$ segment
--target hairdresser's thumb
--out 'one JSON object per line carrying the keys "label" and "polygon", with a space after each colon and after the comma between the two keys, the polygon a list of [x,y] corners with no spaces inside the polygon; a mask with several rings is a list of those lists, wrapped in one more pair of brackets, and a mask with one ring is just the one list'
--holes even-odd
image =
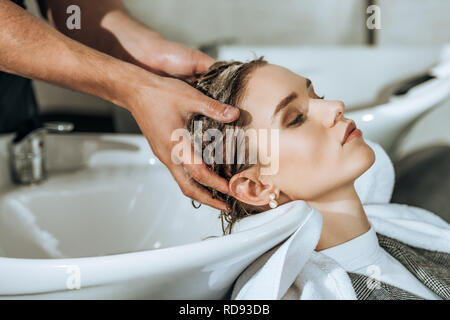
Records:
{"label": "hairdresser's thumb", "polygon": [[200,110],[196,111],[217,121],[226,123],[231,122],[235,120],[239,117],[239,109],[210,98],[209,98],[204,101],[204,103],[200,106]]}
{"label": "hairdresser's thumb", "polygon": [[207,71],[208,69],[216,60],[202,52],[197,50],[196,50],[192,52],[192,57],[195,70],[192,71],[194,75],[203,73]]}

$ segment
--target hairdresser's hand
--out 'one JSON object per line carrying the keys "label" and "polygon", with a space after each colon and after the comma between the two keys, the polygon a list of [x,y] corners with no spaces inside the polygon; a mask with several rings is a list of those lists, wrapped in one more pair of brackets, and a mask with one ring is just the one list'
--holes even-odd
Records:
{"label": "hairdresser's hand", "polygon": [[142,52],[148,52],[144,56],[140,57],[138,61],[147,69],[160,75],[173,77],[189,81],[195,80],[195,76],[207,70],[215,61],[214,59],[199,51],[187,47],[181,44],[167,40],[157,35],[153,35],[152,37],[141,43],[142,48]]}
{"label": "hairdresser's hand", "polygon": [[[188,117],[193,113],[200,113],[222,122],[231,122],[239,116],[239,110],[221,103],[204,95],[184,82],[176,79],[156,76],[142,70],[141,79],[136,78],[136,74],[130,85],[135,88],[129,90],[130,94],[128,100],[125,104],[131,112],[149,143],[154,153],[168,168],[179,185],[184,195],[201,203],[209,205],[218,209],[226,210],[226,205],[222,201],[212,198],[209,192],[199,184],[207,185],[218,190],[223,193],[228,193],[228,185],[226,180],[211,172],[204,163],[194,164],[185,161],[181,164],[177,164],[171,159],[172,149],[181,141],[171,141],[172,133],[177,129],[186,127]],[[189,141],[189,147],[193,155],[192,147]]]}
{"label": "hairdresser's hand", "polygon": [[185,80],[193,80],[195,75],[206,71],[209,66],[214,63],[214,59],[199,51],[187,47],[181,44],[167,40],[157,32],[148,28],[128,15],[124,10],[115,10],[108,13],[102,20],[102,28],[112,34],[117,41],[110,45],[112,49],[107,53],[124,60],[130,62],[156,74],[164,76],[169,76]]}
{"label": "hairdresser's hand", "polygon": [[[212,206],[218,209],[226,209],[225,203],[211,197],[210,193],[199,184],[206,185],[228,194],[228,185],[226,181],[210,171],[204,163],[194,164],[185,161],[181,164],[174,163],[171,158],[172,150],[179,141],[171,141],[171,135],[176,129],[185,128],[188,117],[193,113],[201,113],[219,121],[228,122],[235,120],[239,113],[237,109],[223,105],[219,102],[205,96],[190,86],[176,78],[186,81],[194,80],[196,75],[207,70],[210,65],[214,63],[214,59],[199,51],[165,39],[156,32],[135,21],[122,11],[111,13],[103,23],[104,27],[114,34],[120,45],[114,47],[113,55],[153,73],[164,77],[155,76],[146,73],[141,76],[133,75],[132,84],[124,94],[125,97],[132,95],[121,105],[131,111],[141,130],[146,137],[154,153],[168,168],[186,196],[204,204]],[[189,148],[193,154],[190,142]]]}
{"label": "hairdresser's hand", "polygon": [[[219,102],[209,98],[180,80],[159,77],[156,88],[141,88],[131,111],[141,130],[146,137],[154,153],[168,168],[179,185],[184,195],[201,203],[223,210],[227,209],[225,203],[217,199],[213,199],[208,191],[203,188],[200,184],[214,188],[223,193],[228,193],[228,184],[226,180],[211,172],[200,158],[201,164],[195,164],[188,160],[190,156],[180,160],[181,164],[174,162],[171,156],[173,148],[180,141],[171,141],[171,135],[176,129],[185,128],[188,117],[193,113],[201,113],[218,121],[227,122],[235,120],[239,114],[238,109],[224,105]],[[154,31],[135,25],[125,38],[120,42],[132,57],[131,62],[158,75],[174,77],[189,82],[195,79],[197,75],[207,70],[215,60],[200,51],[191,49],[182,45],[165,39]],[[194,154],[190,141],[187,148]]]}

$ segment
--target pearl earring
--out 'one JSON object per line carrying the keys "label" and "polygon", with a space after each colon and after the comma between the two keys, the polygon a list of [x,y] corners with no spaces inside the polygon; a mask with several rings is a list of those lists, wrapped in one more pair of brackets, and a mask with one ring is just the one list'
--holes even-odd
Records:
{"label": "pearl earring", "polygon": [[269,205],[272,209],[276,208],[278,206],[278,202],[275,200],[276,196],[275,193],[271,193],[269,196],[270,200]]}

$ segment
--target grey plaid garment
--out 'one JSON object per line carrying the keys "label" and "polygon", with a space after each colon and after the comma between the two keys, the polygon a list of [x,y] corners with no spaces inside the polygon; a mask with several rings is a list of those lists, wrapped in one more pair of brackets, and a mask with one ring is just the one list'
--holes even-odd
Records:
{"label": "grey plaid garment", "polygon": [[[450,254],[413,247],[405,244],[399,241],[377,233],[379,244],[393,257],[405,266],[414,276],[431,290],[443,299],[450,300]],[[379,286],[373,285],[373,280],[366,276],[354,273],[348,272],[358,300],[422,300],[424,299],[409,292],[383,282],[379,282]]]}
{"label": "grey plaid garment", "polygon": [[347,272],[350,278],[358,300],[424,300],[424,299],[409,292],[399,288],[383,282],[379,282],[379,286],[371,285],[369,284],[373,284],[373,280],[366,276],[350,272]]}

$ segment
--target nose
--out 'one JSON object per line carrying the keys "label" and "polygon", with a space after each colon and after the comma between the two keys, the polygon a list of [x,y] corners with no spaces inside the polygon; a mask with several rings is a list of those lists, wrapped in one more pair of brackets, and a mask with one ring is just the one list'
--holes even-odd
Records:
{"label": "nose", "polygon": [[323,124],[327,127],[333,127],[338,121],[342,119],[344,112],[345,106],[343,102],[338,100],[333,100],[335,101],[323,101],[327,104],[326,105],[324,109],[324,114],[322,118],[323,122]]}

